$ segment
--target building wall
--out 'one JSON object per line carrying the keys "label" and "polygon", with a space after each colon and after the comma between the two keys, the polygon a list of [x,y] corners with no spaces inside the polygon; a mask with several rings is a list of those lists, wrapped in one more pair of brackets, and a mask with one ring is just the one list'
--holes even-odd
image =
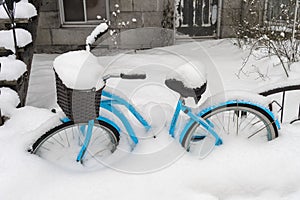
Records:
{"label": "building wall", "polygon": [[230,37],[234,37],[235,35],[235,30],[241,20],[242,6],[242,0],[222,0],[221,22],[220,27],[221,25],[220,32],[220,37],[223,38]]}
{"label": "building wall", "polygon": [[[168,0],[110,0],[110,13],[115,10],[114,5],[119,4],[121,13],[119,14],[117,18],[111,15],[110,18],[112,22],[112,28],[123,32],[117,36],[118,48],[148,48],[157,46],[161,43],[161,45],[171,44],[173,41],[173,31],[163,31],[160,29],[147,28],[143,30],[144,27],[161,27],[161,22],[163,18],[163,11]],[[36,52],[43,53],[59,53],[75,49],[83,49],[85,45],[85,39],[90,34],[94,27],[64,27],[61,25],[58,0],[42,0],[39,19],[38,34],[36,45]],[[102,40],[106,40],[100,46],[104,48],[113,48],[114,44],[111,39],[108,33],[103,38]],[[125,27],[122,27],[117,24],[122,21],[131,23]],[[137,21],[135,23],[131,22],[134,17]],[[137,31],[130,30],[138,28]],[[144,37],[135,37],[139,35]],[[162,40],[168,40],[167,43]]]}
{"label": "building wall", "polygon": [[[148,48],[173,44],[174,40],[174,34],[173,30],[161,29],[161,23],[163,19],[163,12],[167,5],[168,1],[173,5],[175,0],[114,0],[110,0],[110,20],[112,21],[111,28],[120,32],[117,38],[114,41],[108,33],[101,37],[96,43],[99,48],[104,50],[114,48],[133,48],[137,49],[142,48]],[[61,25],[58,0],[42,0],[40,11],[36,52],[43,53],[61,53],[66,51],[85,48],[85,39],[92,31],[94,27],[64,27]],[[245,11],[245,2],[242,0],[219,0],[221,9],[219,33],[219,37],[223,38],[230,37],[234,37],[236,28],[243,17],[256,17],[251,15]],[[115,9],[114,4],[118,4],[121,11],[117,18],[111,14]],[[255,7],[258,9],[264,4],[262,0],[254,0],[260,3]],[[117,25],[122,21],[130,23],[124,27]],[[262,14],[256,18],[261,22]],[[134,17],[137,21],[135,23],[131,22]]]}

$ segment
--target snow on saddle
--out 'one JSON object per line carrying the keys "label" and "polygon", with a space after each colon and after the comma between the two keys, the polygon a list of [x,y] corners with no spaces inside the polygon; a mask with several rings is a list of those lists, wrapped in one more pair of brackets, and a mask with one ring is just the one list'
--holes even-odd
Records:
{"label": "snow on saddle", "polygon": [[174,79],[166,79],[165,81],[165,85],[172,90],[180,94],[182,98],[183,97],[185,98],[189,97],[193,97],[195,101],[196,105],[198,103],[201,98],[201,95],[205,92],[207,85],[206,81],[202,86],[194,88],[192,88],[186,87],[182,81]]}
{"label": "snow on saddle", "polygon": [[198,64],[197,66],[191,63],[192,62],[188,62],[184,64],[175,69],[170,73],[168,75],[165,80],[165,85],[172,90],[178,93],[183,97],[185,98],[189,97],[193,97],[195,101],[196,105],[198,103],[200,99],[202,94],[206,91],[207,83],[205,69],[205,67],[199,63]]}

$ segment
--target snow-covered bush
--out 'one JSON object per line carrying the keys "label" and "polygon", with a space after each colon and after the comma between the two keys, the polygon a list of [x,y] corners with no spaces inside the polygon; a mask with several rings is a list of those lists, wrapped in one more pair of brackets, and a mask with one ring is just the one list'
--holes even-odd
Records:
{"label": "snow-covered bush", "polygon": [[[295,0],[287,0],[287,3],[282,3],[275,8],[274,5],[267,5],[265,3],[259,0],[244,0],[242,3],[243,7],[241,19],[237,21],[237,25],[234,29],[237,39],[237,43],[239,47],[244,48],[245,45],[251,48],[249,56],[253,56],[253,50],[262,49],[266,50],[267,54],[264,56],[276,56],[280,62],[279,62],[284,70],[284,73],[288,76],[288,71],[292,63],[300,61],[300,42],[299,38],[295,37],[295,32],[300,29],[299,23],[294,23],[295,19],[297,20],[297,15],[295,16]],[[265,9],[278,9],[276,13]],[[244,63],[239,73],[243,70],[245,63]]]}

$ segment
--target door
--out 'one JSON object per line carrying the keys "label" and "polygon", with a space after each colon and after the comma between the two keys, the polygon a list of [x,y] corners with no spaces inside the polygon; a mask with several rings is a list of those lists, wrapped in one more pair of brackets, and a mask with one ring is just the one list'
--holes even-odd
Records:
{"label": "door", "polygon": [[180,0],[177,4],[177,9],[179,21],[177,29],[178,32],[192,36],[215,36],[217,32],[218,6],[218,0]]}

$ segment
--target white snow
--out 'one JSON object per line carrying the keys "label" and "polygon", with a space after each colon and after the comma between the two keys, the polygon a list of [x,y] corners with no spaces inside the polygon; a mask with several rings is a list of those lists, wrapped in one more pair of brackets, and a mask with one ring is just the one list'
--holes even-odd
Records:
{"label": "white snow", "polygon": [[15,56],[11,55],[12,56],[4,57],[0,57],[1,68],[0,71],[0,80],[4,80],[11,81],[16,80],[21,76],[27,71],[26,65],[25,63],[21,61],[16,59]]}
{"label": "white snow", "polygon": [[20,100],[18,94],[13,90],[9,88],[3,87],[1,87],[0,90],[0,108],[3,116],[4,115],[10,117],[12,113],[20,102]]}
{"label": "white snow", "polygon": [[67,87],[74,89],[89,89],[96,88],[97,90],[103,87],[103,83],[102,79],[103,73],[103,68],[96,57],[90,52],[85,50],[79,51],[74,51],[66,53],[61,55],[56,58],[53,64],[55,70],[60,78]]}
{"label": "white snow", "polygon": [[[1,30],[0,33],[0,38],[1,38],[0,42],[0,46],[13,51],[14,52],[15,52],[13,36],[13,31],[11,30]],[[30,33],[26,30],[18,28],[16,28],[16,32],[17,44],[18,47],[24,47],[32,42],[32,37]]]}
{"label": "white snow", "polygon": [[[16,3],[15,12],[15,18],[26,18],[28,19],[37,15],[37,11],[33,4],[27,2],[29,1],[26,0],[21,0],[20,2]],[[1,5],[0,8],[0,19],[7,19],[8,17],[7,12],[6,14],[4,7],[3,9],[3,5]]]}
{"label": "white snow", "polygon": [[[193,64],[189,63],[187,63],[182,65],[177,68],[175,68],[173,72],[167,75],[166,79],[173,79],[182,81],[185,87],[190,88],[194,88],[201,87],[206,81],[206,77],[204,65],[203,67],[197,66],[193,66]],[[200,71],[199,69],[200,67]]]}
{"label": "white snow", "polygon": [[214,95],[209,98],[207,98],[205,102],[204,102],[196,109],[198,112],[203,109],[209,107],[218,105],[224,102],[231,101],[229,100],[245,101],[254,103],[261,106],[268,107],[268,106],[272,101],[272,99],[260,95],[254,92],[250,92],[241,90],[227,90],[227,91],[220,93]]}
{"label": "white snow", "polygon": [[87,50],[89,51],[90,49],[89,50],[89,45],[93,44],[100,33],[101,33],[105,32],[108,28],[108,27],[107,23],[102,23],[97,26],[95,28],[92,32],[86,39]]}
{"label": "white snow", "polygon": [[98,58],[100,63],[106,66],[105,74],[124,73],[137,73],[144,72],[148,68],[154,68],[158,67],[163,71],[167,70],[168,72],[165,74],[164,79],[176,79],[182,81],[186,87],[191,88],[201,87],[206,81],[206,70],[204,65],[200,62],[194,58],[178,55],[174,52],[170,52],[158,49],[159,53],[155,54],[151,52],[147,53],[126,54],[122,54],[115,56],[102,56]]}
{"label": "white snow", "polygon": [[[155,128],[147,135],[142,131],[138,131],[141,140],[132,153],[128,151],[126,133],[122,133],[120,146],[109,162],[114,169],[102,167],[89,169],[75,162],[71,169],[53,164],[34,155],[29,155],[25,150],[37,138],[47,130],[59,123],[58,116],[46,110],[29,107],[15,110],[11,118],[0,129],[0,146],[7,151],[0,152],[0,199],[41,199],[45,200],[78,199],[141,199],[148,200],[152,199],[227,200],[298,200],[300,196],[300,145],[299,124],[284,124],[279,138],[267,143],[255,143],[235,137],[224,137],[224,144],[214,148],[210,155],[204,159],[200,160],[184,152],[178,143],[167,135],[168,126],[171,120],[170,115],[174,109],[178,95],[165,87],[163,83],[167,75],[179,66],[183,66],[187,62],[176,63],[182,59],[176,57],[184,57],[204,64],[207,69],[208,89],[202,100],[225,89],[255,91],[266,84],[271,84],[284,79],[280,66],[273,66],[270,60],[259,60],[251,59],[248,67],[254,64],[262,68],[270,67],[267,80],[256,79],[257,75],[253,73],[238,79],[235,74],[241,65],[244,57],[249,52],[238,49],[228,40],[213,40],[199,43],[191,43],[139,52],[135,54],[124,54],[117,56],[99,57],[99,62],[105,67],[112,67],[103,73],[145,71],[148,75],[146,80],[127,80],[111,79],[108,83],[112,90],[119,90],[140,108]],[[78,51],[65,54],[55,61],[56,64],[83,63],[77,57],[90,57],[87,53]],[[249,98],[248,92],[228,94],[228,98]],[[293,79],[300,77],[296,64],[292,69]],[[41,82],[41,87],[52,87],[54,82]],[[133,121],[133,126],[138,130],[143,129]],[[72,69],[70,68],[67,75],[71,76]],[[262,103],[257,97],[250,97]],[[29,93],[36,96],[44,94]],[[179,118],[179,122],[183,123],[184,119]],[[293,105],[287,104],[292,109]],[[153,135],[158,136],[154,140]],[[299,101],[297,97],[293,100]]]}

